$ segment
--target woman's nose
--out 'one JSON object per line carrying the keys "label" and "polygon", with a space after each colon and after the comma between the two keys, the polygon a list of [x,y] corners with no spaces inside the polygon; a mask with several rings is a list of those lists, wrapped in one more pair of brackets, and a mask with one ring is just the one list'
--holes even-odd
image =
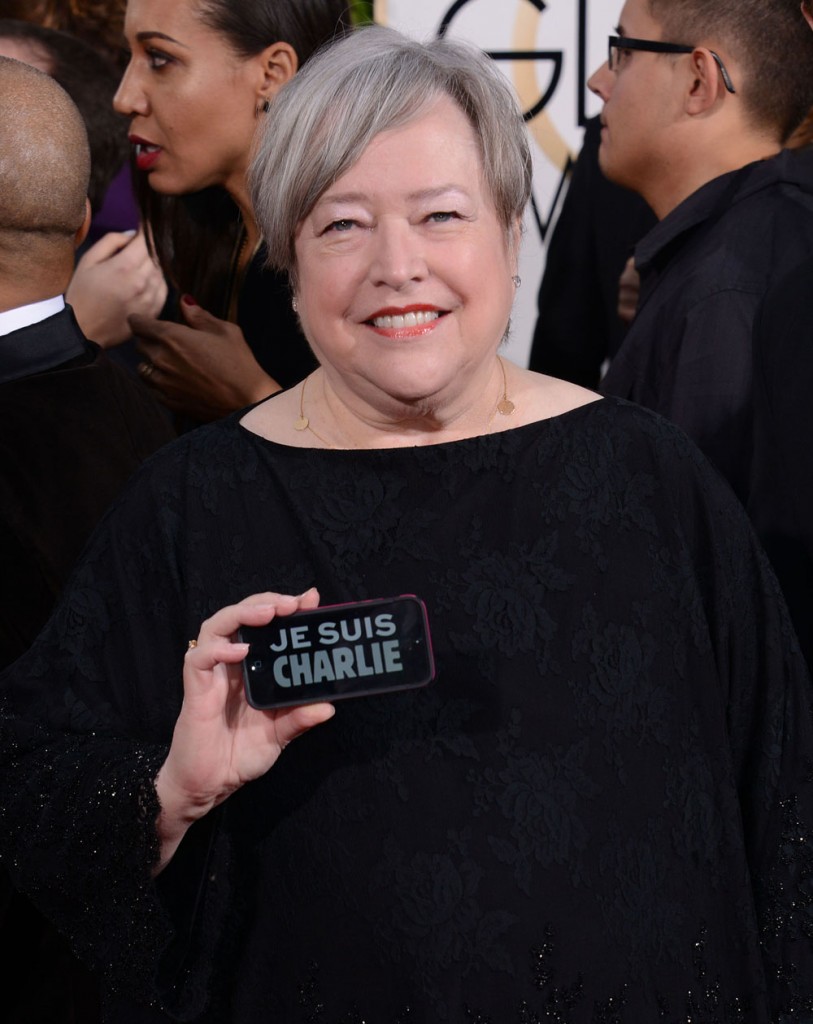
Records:
{"label": "woman's nose", "polygon": [[130,115],[137,113],[145,113],[147,106],[146,97],[138,82],[138,76],[131,61],[125,70],[113,99],[113,107],[119,114]]}
{"label": "woman's nose", "polygon": [[424,247],[419,234],[412,225],[405,222],[391,223],[383,221],[375,229],[374,255],[371,265],[371,274],[373,283],[399,289],[411,281],[423,280],[429,274],[424,252]]}

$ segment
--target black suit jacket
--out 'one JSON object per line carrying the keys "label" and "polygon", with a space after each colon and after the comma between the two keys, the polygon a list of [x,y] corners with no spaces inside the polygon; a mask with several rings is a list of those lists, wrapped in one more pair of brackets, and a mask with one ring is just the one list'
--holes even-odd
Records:
{"label": "black suit jacket", "polygon": [[140,382],[83,337],[69,306],[61,313],[0,338],[0,668],[25,651],[44,624],[75,561],[96,523],[138,465],[174,435],[165,414]]}

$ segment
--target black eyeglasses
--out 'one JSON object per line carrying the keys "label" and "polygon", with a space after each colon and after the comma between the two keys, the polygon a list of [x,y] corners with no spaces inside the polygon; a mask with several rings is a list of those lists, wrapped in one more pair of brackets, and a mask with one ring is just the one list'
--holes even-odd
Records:
{"label": "black eyeglasses", "polygon": [[[609,47],[608,66],[610,70],[617,71],[620,64],[620,51],[631,50],[670,54],[688,54],[693,52],[697,47],[686,45],[616,36],[609,36]],[[726,90],[732,94],[736,92],[729,74],[722,60],[716,52],[708,50],[720,70]]]}

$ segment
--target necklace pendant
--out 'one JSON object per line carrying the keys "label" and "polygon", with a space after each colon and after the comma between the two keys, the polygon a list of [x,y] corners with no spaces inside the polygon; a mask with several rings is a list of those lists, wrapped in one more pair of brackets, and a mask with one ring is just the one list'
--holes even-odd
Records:
{"label": "necklace pendant", "polygon": [[509,398],[504,398],[498,403],[497,410],[501,416],[509,416],[515,411],[515,405]]}
{"label": "necklace pendant", "polygon": [[295,430],[300,431],[300,432],[309,429],[309,421],[307,417],[302,414],[293,424]]}

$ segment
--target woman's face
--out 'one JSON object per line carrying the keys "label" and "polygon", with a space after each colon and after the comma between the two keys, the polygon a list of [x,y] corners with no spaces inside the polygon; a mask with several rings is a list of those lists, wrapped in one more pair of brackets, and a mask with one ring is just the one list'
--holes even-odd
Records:
{"label": "woman's face", "polygon": [[483,175],[478,144],[468,119],[451,100],[443,97],[407,125],[378,135],[353,167],[330,187],[298,228],[295,247],[298,276],[297,299],[302,327],[334,387],[348,389],[375,405],[377,396],[409,404],[424,401],[428,407],[467,399],[493,368],[493,358],[507,326],[514,294],[513,282],[518,226],[512,239],[500,221]]}
{"label": "woman's face", "polygon": [[125,32],[132,54],[114,101],[115,110],[131,117],[130,135],[139,168],[149,176],[149,185],[160,193],[184,194],[215,185],[242,192],[264,79],[263,57],[246,59],[235,56],[224,37],[200,21],[195,0],[127,0]]}

